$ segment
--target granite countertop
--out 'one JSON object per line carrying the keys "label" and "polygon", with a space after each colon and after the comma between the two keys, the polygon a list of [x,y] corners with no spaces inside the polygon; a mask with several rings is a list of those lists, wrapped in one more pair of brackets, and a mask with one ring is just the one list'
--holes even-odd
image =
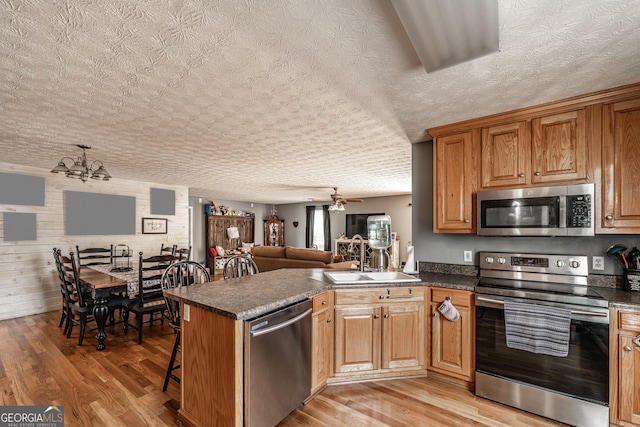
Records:
{"label": "granite countertop", "polygon": [[634,291],[628,291],[618,288],[590,287],[601,296],[608,301],[610,307],[623,308],[636,310],[640,310],[640,292]]}
{"label": "granite countertop", "polygon": [[331,283],[324,280],[323,269],[281,269],[235,279],[220,280],[201,285],[186,287],[165,291],[166,295],[181,302],[202,308],[229,317],[240,320],[250,319],[311,297],[332,287]]}
{"label": "granite countertop", "polygon": [[[241,278],[217,281],[206,284],[165,291],[168,296],[182,302],[208,310],[239,320],[251,319],[303,300],[330,289],[403,286],[417,286],[438,287],[474,291],[478,278],[472,269],[462,267],[452,270],[450,266],[445,269],[435,268],[430,271],[421,270],[417,276],[422,282],[378,283],[370,283],[351,285],[334,285],[323,275],[325,269],[284,269],[271,271]],[[629,292],[615,286],[608,278],[602,282],[607,286],[589,286],[609,302],[610,307],[626,308],[640,310],[640,292]],[[598,282],[596,276],[593,281]]]}
{"label": "granite countertop", "polygon": [[455,274],[422,272],[418,275],[422,283],[381,283],[358,285],[334,286],[323,274],[326,269],[281,269],[236,279],[221,280],[202,285],[187,287],[165,291],[168,297],[176,299],[181,302],[215,312],[219,314],[239,320],[251,319],[308,298],[329,289],[340,288],[384,287],[397,286],[433,286],[469,290],[473,290],[478,277]]}

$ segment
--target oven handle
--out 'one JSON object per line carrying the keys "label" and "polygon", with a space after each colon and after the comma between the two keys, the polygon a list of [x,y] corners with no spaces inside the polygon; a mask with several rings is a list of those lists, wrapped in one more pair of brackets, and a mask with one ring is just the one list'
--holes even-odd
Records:
{"label": "oven handle", "polygon": [[[597,317],[607,317],[609,313],[599,313],[577,310],[571,310],[571,314],[582,315]],[[504,301],[502,300],[498,300],[484,297],[480,296],[476,296],[477,300],[491,303],[495,303],[500,305],[504,305]]]}

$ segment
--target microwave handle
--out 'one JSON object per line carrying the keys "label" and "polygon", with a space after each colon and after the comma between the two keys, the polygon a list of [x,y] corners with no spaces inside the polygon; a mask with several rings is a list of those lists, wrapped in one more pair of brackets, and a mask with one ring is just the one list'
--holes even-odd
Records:
{"label": "microwave handle", "polygon": [[567,197],[559,197],[559,228],[561,229],[565,229],[567,225],[566,221],[567,219]]}

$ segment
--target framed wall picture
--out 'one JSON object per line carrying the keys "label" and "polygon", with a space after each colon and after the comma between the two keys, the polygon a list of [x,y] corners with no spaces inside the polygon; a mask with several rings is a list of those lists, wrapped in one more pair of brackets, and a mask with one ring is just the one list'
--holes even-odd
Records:
{"label": "framed wall picture", "polygon": [[155,218],[142,218],[142,234],[167,234],[167,219]]}

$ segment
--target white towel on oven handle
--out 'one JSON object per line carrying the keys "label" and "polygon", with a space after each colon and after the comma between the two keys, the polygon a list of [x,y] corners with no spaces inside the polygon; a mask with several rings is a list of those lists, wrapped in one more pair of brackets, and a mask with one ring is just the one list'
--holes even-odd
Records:
{"label": "white towel on oven handle", "polygon": [[458,321],[460,316],[458,311],[455,307],[451,302],[451,298],[447,297],[438,307],[438,311],[448,320],[454,322]]}

